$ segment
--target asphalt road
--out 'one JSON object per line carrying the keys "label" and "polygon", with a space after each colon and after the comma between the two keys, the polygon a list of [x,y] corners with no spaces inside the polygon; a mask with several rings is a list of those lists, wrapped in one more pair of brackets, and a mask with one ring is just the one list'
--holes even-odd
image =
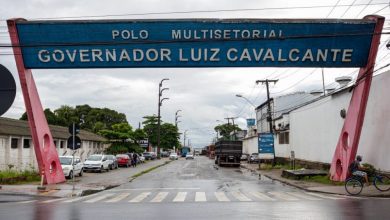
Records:
{"label": "asphalt road", "polygon": [[44,220],[59,219],[70,219],[74,220],[85,219],[182,219],[284,219],[388,219],[387,211],[390,200],[375,198],[360,198],[313,193],[309,193],[265,179],[261,179],[252,172],[237,168],[216,168],[211,160],[204,157],[199,157],[188,161],[181,159],[142,176],[130,183],[124,184],[118,187],[85,197],[54,199],[34,199],[21,202],[9,202],[0,204],[0,219],[10,219],[14,220],[25,219]]}

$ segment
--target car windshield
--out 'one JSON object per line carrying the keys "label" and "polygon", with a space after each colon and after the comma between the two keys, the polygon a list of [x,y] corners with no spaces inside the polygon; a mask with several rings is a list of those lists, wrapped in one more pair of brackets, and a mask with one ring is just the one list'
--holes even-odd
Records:
{"label": "car windshield", "polygon": [[174,153],[169,154],[172,156],[176,156],[178,154]]}
{"label": "car windshield", "polygon": [[86,160],[93,161],[100,161],[102,157],[101,155],[93,155],[87,158],[89,159]]}
{"label": "car windshield", "polygon": [[64,157],[60,157],[60,164],[63,165],[71,165],[72,161],[72,158]]}

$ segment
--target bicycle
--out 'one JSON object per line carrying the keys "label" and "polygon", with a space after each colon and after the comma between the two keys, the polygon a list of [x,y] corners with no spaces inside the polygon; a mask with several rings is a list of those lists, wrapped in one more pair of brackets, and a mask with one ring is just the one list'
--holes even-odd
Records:
{"label": "bicycle", "polygon": [[[351,195],[359,195],[361,192],[363,188],[365,182],[364,177],[353,175],[345,181],[345,188],[347,192]],[[382,192],[389,191],[390,189],[390,177],[384,174],[380,174],[375,172],[373,176],[373,184],[377,190],[381,191]]]}

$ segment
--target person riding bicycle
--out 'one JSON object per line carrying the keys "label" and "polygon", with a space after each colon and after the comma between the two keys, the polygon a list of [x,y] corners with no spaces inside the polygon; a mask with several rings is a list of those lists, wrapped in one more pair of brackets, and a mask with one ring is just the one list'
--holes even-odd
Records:
{"label": "person riding bicycle", "polygon": [[365,171],[367,170],[359,164],[362,160],[362,156],[358,155],[357,155],[355,160],[350,164],[349,169],[350,173],[354,176],[356,176],[363,177],[368,186],[369,184],[370,186],[367,173]]}

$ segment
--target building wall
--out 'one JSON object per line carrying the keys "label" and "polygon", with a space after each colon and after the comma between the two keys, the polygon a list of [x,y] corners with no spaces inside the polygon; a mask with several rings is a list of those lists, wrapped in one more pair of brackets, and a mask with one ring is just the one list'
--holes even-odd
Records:
{"label": "building wall", "polygon": [[[304,160],[327,163],[331,163],[336,146],[344,121],[340,115],[340,110],[344,108],[347,109],[350,101],[351,95],[348,90],[338,94],[332,95],[303,107],[295,110],[290,113],[290,142],[291,150],[295,151],[296,158]],[[390,99],[386,98],[385,94],[390,94],[390,73],[388,72],[374,77],[373,80],[364,123],[359,146],[358,154],[363,156],[363,162],[367,162],[385,171],[390,171],[390,161],[387,159],[390,154],[390,135],[387,135],[390,130],[390,124],[389,120],[390,112]]]}
{"label": "building wall", "polygon": [[[18,170],[32,169],[37,170],[38,166],[35,155],[34,148],[33,144],[30,137],[18,136],[12,136],[2,135],[0,138],[0,170],[5,170],[10,168]],[[82,141],[82,147],[76,151],[76,156],[80,156],[83,162],[89,155],[96,153],[101,153],[109,146],[102,143],[91,141]],[[72,150],[66,148],[67,144],[67,140],[58,139],[54,139],[58,155],[72,155]],[[18,144],[17,148],[11,148],[11,140],[15,138],[18,139]],[[23,147],[23,140],[25,139],[29,140],[29,147]],[[61,141],[62,143],[63,148],[61,148]]]}
{"label": "building wall", "polygon": [[254,136],[250,137],[243,139],[243,153],[247,154],[258,153],[258,143],[257,136]]}
{"label": "building wall", "polygon": [[[274,141],[275,155],[276,157],[280,157],[289,158],[291,153],[291,148],[289,142],[288,144],[284,143],[279,143],[279,138],[281,134],[279,130],[282,129],[290,123],[289,120],[289,114],[284,114],[282,117],[274,121],[274,124],[277,130],[276,131],[274,137]],[[288,133],[289,133],[289,130],[285,130],[287,131],[282,131]],[[290,142],[291,144],[291,139]]]}

